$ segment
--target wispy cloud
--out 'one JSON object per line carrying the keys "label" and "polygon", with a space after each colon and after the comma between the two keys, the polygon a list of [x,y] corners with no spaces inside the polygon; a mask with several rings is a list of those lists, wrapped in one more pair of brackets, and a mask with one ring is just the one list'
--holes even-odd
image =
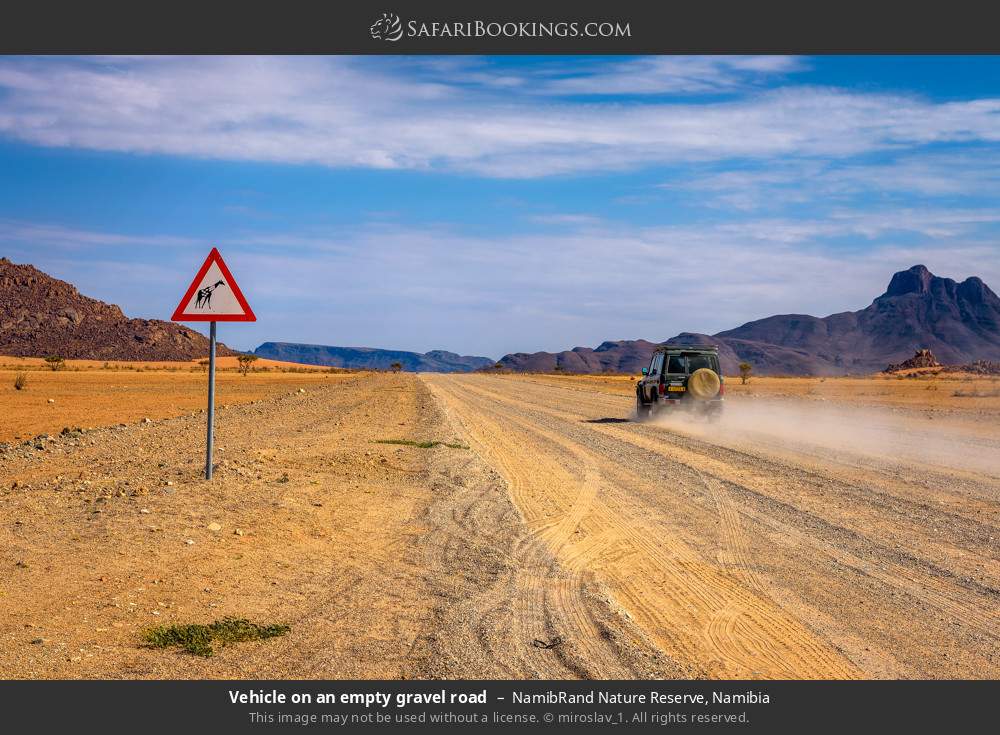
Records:
{"label": "wispy cloud", "polygon": [[[0,62],[0,134],[34,144],[98,150],[345,167],[458,171],[496,177],[532,177],[593,171],[618,171],[680,162],[787,156],[846,156],[939,142],[1000,141],[1000,98],[938,103],[915,97],[804,87],[765,90],[722,101],[570,102],[551,95],[504,97],[438,77],[394,75],[389,67],[349,59],[212,57],[206,58],[92,60],[4,59]],[[543,89],[576,84],[612,90],[612,78],[650,78],[617,68],[603,73],[547,80]],[[781,66],[781,60],[730,60],[731,68]],[[631,61],[670,76],[672,60]],[[719,62],[704,62],[708,78],[721,73]]]}
{"label": "wispy cloud", "polygon": [[837,160],[792,158],[738,167],[707,166],[708,171],[692,172],[660,185],[663,190],[693,195],[703,205],[747,211],[776,209],[789,205],[809,203],[815,205],[856,205],[864,209],[871,208],[873,196],[883,205],[889,202],[913,202],[913,196],[928,199],[997,197],[1000,193],[1000,156],[994,148],[978,146],[970,150],[944,153],[906,152],[897,154],[889,161]]}
{"label": "wispy cloud", "polygon": [[136,234],[126,234],[67,227],[57,224],[28,222],[0,219],[0,243],[31,245],[35,247],[77,250],[104,246],[109,247],[147,246],[168,247],[191,246],[199,243],[196,239],[166,235]]}
{"label": "wispy cloud", "polygon": [[561,75],[540,80],[535,89],[546,93],[558,95],[686,95],[729,93],[749,88],[755,84],[805,69],[806,65],[801,59],[789,56],[653,56],[611,64],[603,63],[597,68],[576,68]]}

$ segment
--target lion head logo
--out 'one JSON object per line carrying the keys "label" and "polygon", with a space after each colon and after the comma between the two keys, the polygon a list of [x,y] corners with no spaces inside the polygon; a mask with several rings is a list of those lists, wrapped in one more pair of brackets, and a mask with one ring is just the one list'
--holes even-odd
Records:
{"label": "lion head logo", "polygon": [[388,41],[397,41],[403,36],[403,30],[401,21],[398,15],[390,13],[383,13],[382,17],[370,27],[370,32],[373,39]]}

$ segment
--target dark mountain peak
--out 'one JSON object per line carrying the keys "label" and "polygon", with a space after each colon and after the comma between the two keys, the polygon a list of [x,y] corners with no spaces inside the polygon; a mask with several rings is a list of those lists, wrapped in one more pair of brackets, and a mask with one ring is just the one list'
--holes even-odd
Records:
{"label": "dark mountain peak", "polygon": [[899,296],[912,293],[920,294],[930,292],[931,284],[936,278],[924,265],[918,264],[906,270],[894,274],[883,297]]}
{"label": "dark mountain peak", "polygon": [[[980,279],[972,276],[961,282],[935,276],[922,264],[894,274],[886,292],[864,310],[838,313],[823,318],[802,314],[784,314],[762,318],[714,335],[684,332],[668,340],[664,344],[717,344],[724,372],[734,375],[740,362],[750,362],[756,374],[801,374],[830,375],[881,370],[888,363],[899,363],[920,350],[932,350],[936,358],[950,365],[1000,359],[1000,298]],[[500,362],[512,370],[564,370],[569,372],[636,371],[647,364],[656,345],[640,340],[605,341],[595,349],[579,348],[565,352],[506,355]]]}
{"label": "dark mountain peak", "polygon": [[957,288],[957,293],[960,298],[973,304],[991,304],[1000,308],[1000,298],[978,277],[973,276],[968,278],[959,284]]}

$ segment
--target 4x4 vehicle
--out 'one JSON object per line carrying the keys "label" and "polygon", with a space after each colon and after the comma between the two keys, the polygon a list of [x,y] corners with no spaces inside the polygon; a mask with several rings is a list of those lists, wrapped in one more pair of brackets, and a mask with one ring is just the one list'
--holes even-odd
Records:
{"label": "4x4 vehicle", "polygon": [[717,347],[698,345],[670,345],[659,347],[653,354],[649,367],[642,370],[643,376],[636,385],[636,409],[639,420],[649,418],[653,412],[665,411],[689,410],[705,416],[711,420],[719,417],[723,408],[724,382],[721,374]]}

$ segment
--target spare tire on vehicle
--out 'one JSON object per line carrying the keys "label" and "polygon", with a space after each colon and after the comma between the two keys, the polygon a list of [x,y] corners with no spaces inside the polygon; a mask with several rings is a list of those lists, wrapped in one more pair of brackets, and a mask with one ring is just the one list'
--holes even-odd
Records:
{"label": "spare tire on vehicle", "polygon": [[699,368],[689,376],[687,389],[689,394],[696,398],[704,400],[711,399],[718,395],[721,387],[721,381],[717,373],[708,368]]}

